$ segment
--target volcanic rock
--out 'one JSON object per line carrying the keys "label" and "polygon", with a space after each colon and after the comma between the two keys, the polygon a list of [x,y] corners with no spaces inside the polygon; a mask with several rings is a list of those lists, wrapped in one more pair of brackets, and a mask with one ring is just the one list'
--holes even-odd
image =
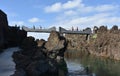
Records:
{"label": "volcanic rock", "polygon": [[43,39],[39,40],[37,42],[38,47],[43,47],[45,45],[46,41]]}
{"label": "volcanic rock", "polygon": [[20,45],[21,51],[14,52],[12,56],[14,61],[16,65],[16,70],[14,74],[11,76],[60,76],[60,70],[64,70],[62,71],[64,75],[62,76],[66,76],[67,74],[67,66],[65,61],[64,60],[64,53],[66,49],[67,45],[66,45],[67,43],[64,37],[60,36],[60,34],[59,33],[54,31],[55,32],[51,32],[50,36],[47,42],[46,42],[43,40],[37,41],[37,43],[33,37],[27,37],[27,38],[23,40],[21,47]]}

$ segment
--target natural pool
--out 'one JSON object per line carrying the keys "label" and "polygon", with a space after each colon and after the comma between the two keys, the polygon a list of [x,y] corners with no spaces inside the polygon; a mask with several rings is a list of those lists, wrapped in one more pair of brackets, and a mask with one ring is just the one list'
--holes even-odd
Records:
{"label": "natural pool", "polygon": [[[79,51],[70,51],[65,54],[68,67],[69,72],[73,73],[73,75],[75,76],[74,74],[76,74],[76,71],[80,71],[79,72],[87,67],[88,67],[88,68],[91,73],[92,74],[87,76],[120,76],[120,61],[111,60],[109,59],[105,59],[100,57],[92,56],[85,55],[83,54],[81,55]],[[77,76],[82,76],[84,75],[80,75],[80,74]],[[84,76],[86,76],[85,74]]]}
{"label": "natural pool", "polygon": [[[99,57],[91,56],[83,55],[85,54],[79,55],[81,54],[77,51],[70,51],[65,54],[65,59],[67,63],[68,68],[69,76],[120,76],[120,61],[117,61],[108,59],[104,59]],[[15,51],[19,49],[20,48],[8,48],[10,49],[6,49],[5,52],[1,53],[0,56],[0,76],[9,76],[14,73],[15,67],[15,65],[13,61],[12,62],[12,58],[11,56],[14,50]],[[87,70],[86,68],[87,66]]]}

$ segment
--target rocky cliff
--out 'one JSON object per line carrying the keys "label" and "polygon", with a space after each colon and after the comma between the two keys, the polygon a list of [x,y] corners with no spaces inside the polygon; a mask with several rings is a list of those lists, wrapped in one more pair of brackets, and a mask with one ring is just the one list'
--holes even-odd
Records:
{"label": "rocky cliff", "polygon": [[10,76],[66,76],[67,74],[67,69],[66,62],[64,60],[64,53],[66,49],[66,45],[67,43],[65,38],[61,36],[60,35],[58,32],[52,31],[48,39],[48,41],[42,40],[44,39],[35,41],[36,40],[32,37],[27,37],[22,43],[20,47],[21,49],[21,51],[14,52],[13,56],[12,56],[14,61],[16,65],[16,70],[14,74]]}
{"label": "rocky cliff", "polygon": [[22,44],[20,43],[24,40],[23,39],[27,37],[27,32],[23,30],[22,31],[19,27],[15,26],[8,26],[7,14],[5,14],[1,9],[0,12],[0,52],[2,52],[2,49],[10,47],[17,46],[20,44]]}
{"label": "rocky cliff", "polygon": [[1,9],[0,12],[0,48],[3,48],[5,46],[3,45],[7,43],[6,38],[7,40],[8,29],[8,25],[7,16]]}
{"label": "rocky cliff", "polygon": [[67,49],[70,50],[78,50],[83,54],[87,54],[85,53],[89,54],[92,54],[93,55],[105,57],[117,60],[120,60],[120,31],[117,26],[113,26],[111,29],[107,29],[107,27],[103,26],[99,27],[96,31],[95,29],[96,33],[90,35],[90,39],[89,40],[85,40],[85,37],[87,36],[83,35],[76,35],[78,34],[68,35],[67,33],[66,38],[68,41],[68,45]]}
{"label": "rocky cliff", "polygon": [[95,34],[91,36],[91,39],[89,44],[87,45],[89,45],[88,49],[90,53],[98,56],[101,56],[113,59],[120,60],[120,29],[119,31],[117,26],[113,26],[109,31],[105,26],[104,28],[103,26],[99,28],[97,34],[96,32],[96,37],[95,38],[93,37]]}

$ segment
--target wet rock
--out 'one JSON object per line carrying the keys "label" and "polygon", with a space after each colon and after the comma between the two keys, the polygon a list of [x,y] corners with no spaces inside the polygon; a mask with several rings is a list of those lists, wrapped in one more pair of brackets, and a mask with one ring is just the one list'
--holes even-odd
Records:
{"label": "wet rock", "polygon": [[17,69],[13,75],[9,75],[12,76],[26,76],[26,74],[25,70],[21,69],[18,69],[18,71]]}
{"label": "wet rock", "polygon": [[14,52],[12,56],[13,57],[13,61],[14,61],[16,65],[16,69],[22,68],[26,68],[27,66],[31,61],[30,57],[29,57],[25,55],[23,55],[20,51],[18,52]]}
{"label": "wet rock", "polygon": [[46,59],[46,53],[40,48],[38,48],[32,57],[33,60],[42,60]]}
{"label": "wet rock", "polygon": [[35,61],[30,63],[26,69],[27,71],[28,76],[41,76],[43,74],[47,73],[49,67],[48,63],[44,60],[39,60],[41,61]]}

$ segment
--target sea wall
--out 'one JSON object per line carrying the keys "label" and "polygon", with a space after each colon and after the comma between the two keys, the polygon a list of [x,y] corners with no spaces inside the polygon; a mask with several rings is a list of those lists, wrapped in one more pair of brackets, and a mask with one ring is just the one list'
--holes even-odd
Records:
{"label": "sea wall", "polygon": [[65,36],[68,41],[68,45],[67,48],[68,52],[70,50],[78,50],[83,54],[90,54],[98,56],[100,56],[113,59],[118,60],[120,60],[120,29],[119,31],[118,26],[114,26],[110,29],[106,29],[108,28],[104,26],[102,26],[100,27],[95,30],[94,29],[94,33],[90,35],[90,36],[89,40],[86,40],[86,36],[84,35],[72,34],[74,35],[70,34],[66,34]]}

